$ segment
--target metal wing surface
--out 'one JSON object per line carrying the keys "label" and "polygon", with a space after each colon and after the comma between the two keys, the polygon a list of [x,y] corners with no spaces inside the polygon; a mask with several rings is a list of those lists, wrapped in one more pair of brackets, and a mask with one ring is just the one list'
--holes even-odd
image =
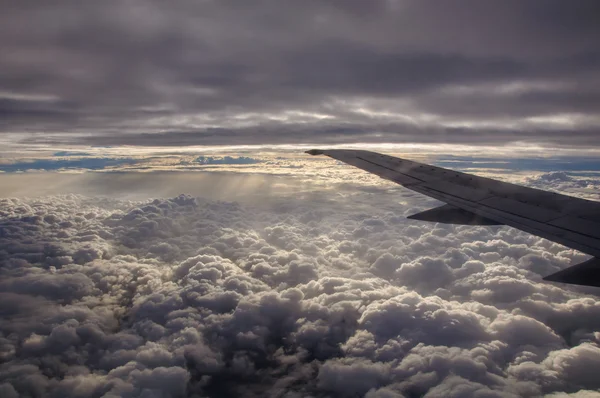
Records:
{"label": "metal wing surface", "polygon": [[544,278],[551,281],[600,287],[600,203],[504,182],[368,151],[358,150],[312,150],[306,152],[312,155],[325,155],[379,176],[394,182],[419,193],[432,197],[447,204],[409,217],[418,220],[456,224],[479,225],[507,225],[550,240],[593,256],[591,260],[573,266]]}

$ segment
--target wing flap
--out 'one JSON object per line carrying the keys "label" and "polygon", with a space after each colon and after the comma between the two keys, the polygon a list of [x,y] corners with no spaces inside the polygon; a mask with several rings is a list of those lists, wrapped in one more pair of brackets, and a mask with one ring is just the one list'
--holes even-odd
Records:
{"label": "wing flap", "polygon": [[512,199],[494,196],[485,199],[479,202],[480,204],[502,211],[531,219],[540,222],[544,223],[557,218],[561,217],[561,213],[541,207],[517,201]]}
{"label": "wing flap", "polygon": [[422,180],[412,177],[382,165],[359,158],[350,163],[350,162],[347,163],[377,175],[381,177],[395,182],[399,184],[404,186],[414,184],[422,183]]}
{"label": "wing flap", "polygon": [[421,212],[407,217],[409,219],[432,222],[436,222],[448,224],[471,225],[503,225],[503,224],[456,207],[447,204],[439,207]]}
{"label": "wing flap", "polygon": [[389,156],[381,155],[380,157],[374,156],[370,153],[365,153],[358,155],[357,158],[361,160],[387,169],[393,172],[402,174],[413,177],[421,181],[429,181],[439,179],[442,177],[443,172],[435,173],[441,169],[408,160],[390,157]]}
{"label": "wing flap", "polygon": [[432,181],[422,184],[422,189],[432,190],[441,193],[454,196],[463,199],[474,202],[478,202],[491,196],[490,192],[484,189],[475,189],[440,180]]}
{"label": "wing flap", "polygon": [[552,221],[549,224],[588,236],[596,238],[600,238],[600,224],[597,222],[587,220],[576,217],[570,216],[565,216]]}

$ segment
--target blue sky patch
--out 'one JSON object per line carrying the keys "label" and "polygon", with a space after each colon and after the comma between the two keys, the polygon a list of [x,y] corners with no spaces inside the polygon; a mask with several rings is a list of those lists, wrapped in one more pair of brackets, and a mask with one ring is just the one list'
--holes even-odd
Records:
{"label": "blue sky patch", "polygon": [[0,171],[7,172],[16,172],[30,170],[44,170],[77,169],[100,170],[104,169],[108,167],[113,167],[121,165],[132,164],[138,163],[139,159],[123,158],[90,158],[88,159],[61,159],[57,160],[53,159],[39,159],[28,162],[19,162],[11,164],[6,164],[0,165]]}

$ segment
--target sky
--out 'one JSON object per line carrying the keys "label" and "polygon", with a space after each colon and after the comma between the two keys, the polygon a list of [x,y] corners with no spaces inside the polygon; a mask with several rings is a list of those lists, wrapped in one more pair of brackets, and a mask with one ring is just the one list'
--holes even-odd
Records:
{"label": "sky", "polygon": [[495,145],[514,142],[585,148],[598,146],[600,89],[598,48],[600,4],[593,0],[566,3],[560,0],[454,1],[351,0],[301,1],[177,1],[173,2],[132,0],[123,2],[35,1],[5,2],[0,20],[0,132],[3,143],[13,146],[171,146],[384,143],[435,143]]}
{"label": "sky", "polygon": [[411,220],[405,217],[438,206],[439,202],[329,158],[304,154],[312,147],[366,149],[586,199],[600,201],[600,77],[598,1],[379,0],[227,1],[34,1],[2,2],[0,17],[0,397],[148,398],[193,397],[351,398],[514,398],[518,397],[583,398],[600,397],[600,305],[598,288],[544,282],[542,278],[590,256],[506,226],[457,226]]}

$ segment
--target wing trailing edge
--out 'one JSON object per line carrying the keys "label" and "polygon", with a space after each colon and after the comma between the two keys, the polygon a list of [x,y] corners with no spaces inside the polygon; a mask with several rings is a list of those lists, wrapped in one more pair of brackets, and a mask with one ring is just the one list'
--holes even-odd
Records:
{"label": "wing trailing edge", "polygon": [[446,204],[439,207],[424,211],[407,217],[409,219],[432,222],[436,222],[448,224],[471,225],[503,225],[505,224],[478,215],[463,209],[458,208],[448,204]]}

